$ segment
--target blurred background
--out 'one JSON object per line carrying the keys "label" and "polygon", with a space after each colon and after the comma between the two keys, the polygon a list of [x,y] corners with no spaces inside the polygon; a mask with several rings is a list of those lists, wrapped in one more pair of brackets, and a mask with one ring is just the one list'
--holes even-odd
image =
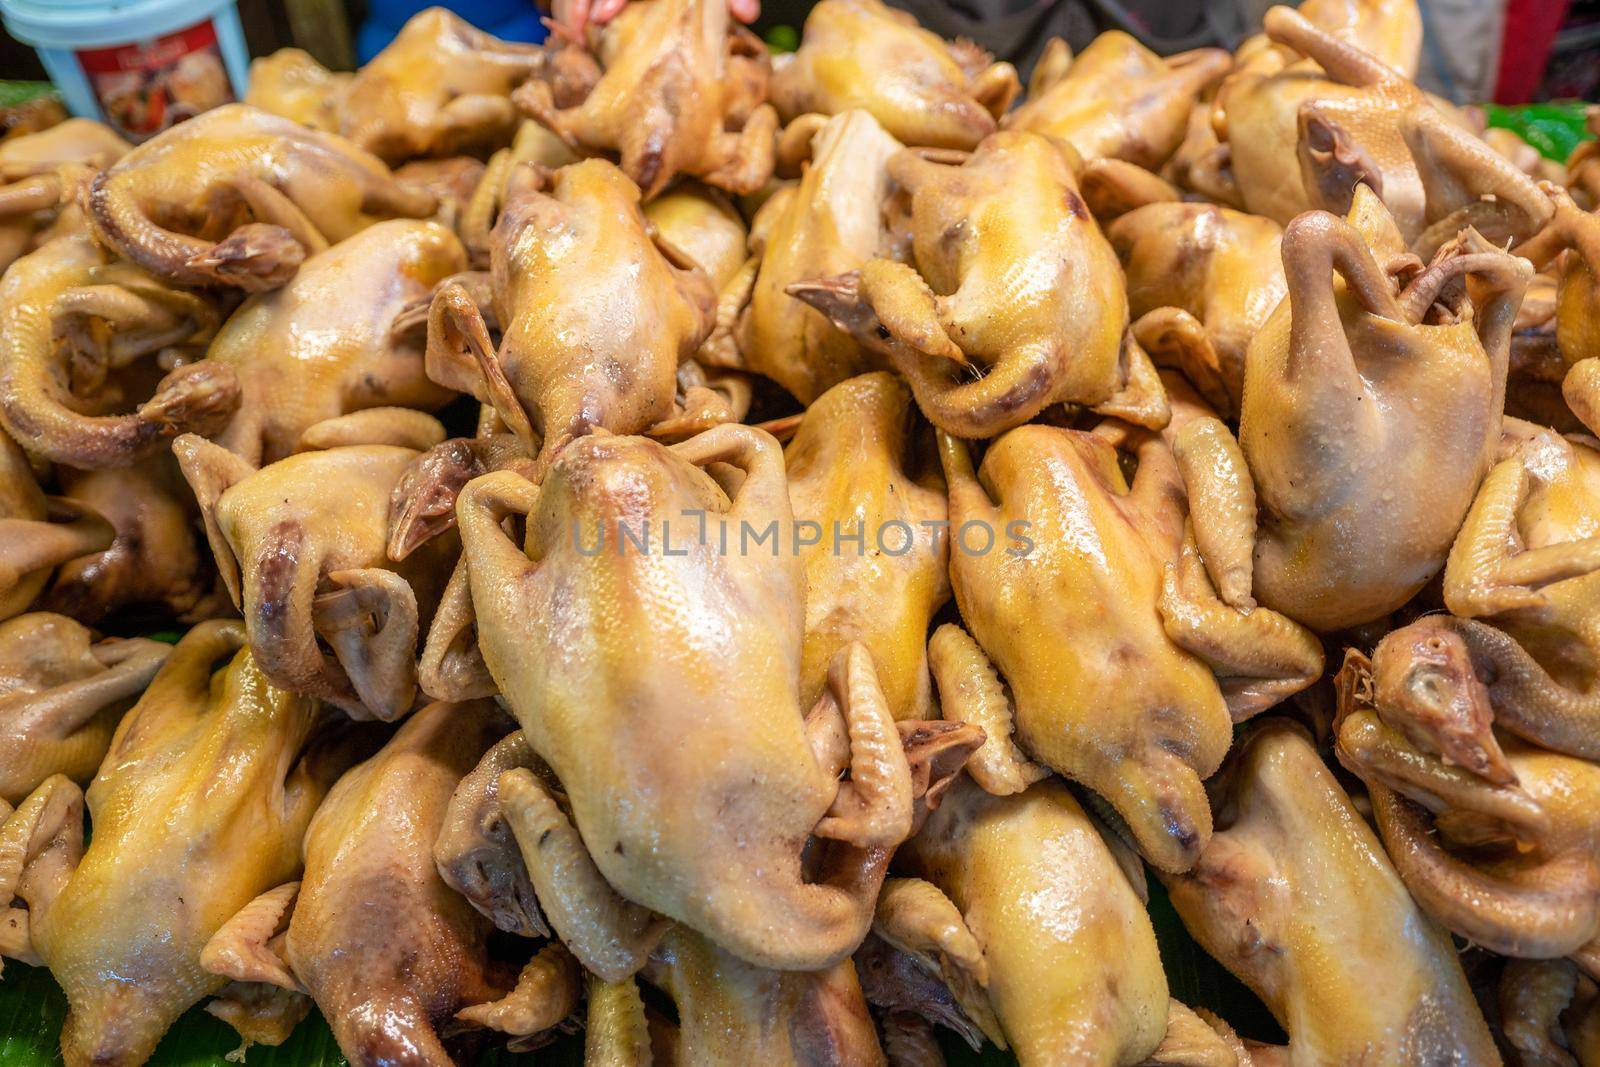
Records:
{"label": "blurred background", "polygon": [[[1600,99],[1600,0],[1420,0],[1426,33],[1419,83],[1458,103],[1494,102],[1512,104],[1559,99]],[[1269,0],[893,0],[945,37],[970,36],[999,56],[1027,68],[1050,36],[1061,35],[1078,49],[1103,30],[1120,27],[1164,54],[1205,45],[1231,48],[1257,28]],[[331,68],[347,70],[373,56],[411,15],[429,5],[425,0],[236,0],[248,53],[256,57],[289,45],[300,46]],[[542,40],[539,10],[528,0],[457,0],[446,4],[479,27],[506,39]],[[776,46],[793,45],[812,0],[766,0],[755,29]],[[40,79],[46,75],[33,49],[8,35],[0,39],[0,70],[7,79]],[[30,0],[35,5],[95,8],[114,14],[120,8],[136,14],[142,0]],[[202,14],[215,4],[196,0],[191,5]]]}

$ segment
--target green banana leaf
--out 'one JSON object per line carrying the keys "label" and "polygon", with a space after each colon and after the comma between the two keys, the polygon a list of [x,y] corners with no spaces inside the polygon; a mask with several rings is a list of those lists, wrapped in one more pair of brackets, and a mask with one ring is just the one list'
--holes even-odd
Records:
{"label": "green banana leaf", "polygon": [[1546,157],[1557,162],[1564,162],[1579,143],[1592,138],[1585,125],[1585,103],[1577,101],[1562,101],[1513,107],[1492,104],[1485,107],[1488,126],[1510,129]]}
{"label": "green banana leaf", "polygon": [[14,80],[0,80],[0,108],[15,106],[55,92],[54,86],[50,82]]}

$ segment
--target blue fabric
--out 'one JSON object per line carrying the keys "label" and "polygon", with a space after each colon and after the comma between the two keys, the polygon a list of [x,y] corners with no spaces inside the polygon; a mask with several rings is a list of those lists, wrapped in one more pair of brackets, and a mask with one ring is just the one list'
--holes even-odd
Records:
{"label": "blue fabric", "polygon": [[445,6],[478,28],[506,40],[537,43],[545,39],[546,31],[540,20],[541,13],[531,0],[455,0],[439,5],[436,0],[370,0],[368,17],[358,28],[355,45],[359,62],[364,64],[385,47],[407,20],[420,11],[432,6]]}

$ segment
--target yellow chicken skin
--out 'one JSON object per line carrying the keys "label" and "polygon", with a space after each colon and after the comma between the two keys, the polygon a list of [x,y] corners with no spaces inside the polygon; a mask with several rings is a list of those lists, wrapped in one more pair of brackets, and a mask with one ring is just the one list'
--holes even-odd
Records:
{"label": "yellow chicken skin", "polygon": [[337,131],[356,145],[393,164],[418,156],[447,156],[505,144],[515,130],[517,115],[509,97],[513,89],[540,66],[542,51],[534,45],[503,41],[479,30],[443,7],[430,7],[412,16],[385,48],[360,68],[339,102]]}
{"label": "yellow chicken skin", "polygon": [[693,354],[713,327],[715,293],[702,270],[656,242],[640,209],[639,188],[615,166],[602,160],[588,160],[558,170],[547,186],[544,173],[530,166],[516,172],[492,240],[492,311],[505,334],[496,350],[480,309],[462,285],[446,284],[433,299],[428,326],[427,372],[434,381],[477,397],[521,438],[527,451],[547,464],[568,441],[598,429],[621,434],[642,432],[673,413],[679,362]]}
{"label": "yellow chicken skin", "polygon": [[237,622],[208,622],[196,627],[179,643],[137,705],[121,720],[102,769],[86,793],[94,837],[86,849],[83,842],[84,795],[64,776],[47,779],[0,828],[0,853],[7,857],[0,898],[20,897],[29,940],[16,956],[43,961],[66,992],[69,1006],[60,1044],[67,1065],[133,1065],[145,1062],[168,1027],[187,1009],[226,983],[200,966],[201,951],[214,932],[256,895],[297,875],[301,839],[317,805],[334,779],[358,756],[348,740],[318,730],[323,717],[316,702],[271,687],[243,648],[244,630]]}
{"label": "yellow chicken skin", "polygon": [[[1231,150],[1229,145],[1220,139],[1213,121],[1213,108],[1211,102],[1202,100],[1190,112],[1184,137],[1162,170],[1160,177],[1169,182],[1181,192],[1198,194],[1201,199],[1239,211],[1244,209],[1243,199],[1231,169]],[[1163,196],[1144,199],[1144,203],[1173,198]],[[1214,100],[1220,89],[1212,94]]]}
{"label": "yellow chicken skin", "polygon": [[113,263],[88,235],[77,232],[51,241],[14,263],[0,279],[0,424],[29,453],[82,469],[126,466],[160,449],[172,436],[187,431],[212,433],[231,416],[239,403],[238,384],[230,370],[205,361],[185,363],[159,379],[151,394],[144,358],[166,347],[209,340],[217,326],[217,310],[201,297],[165,287],[123,263]]}
{"label": "yellow chicken skin", "polygon": [[1600,328],[1596,322],[1596,309],[1600,307],[1600,212],[1584,212],[1564,190],[1546,183],[1543,187],[1554,205],[1553,217],[1542,232],[1514,249],[1516,254],[1530,257],[1537,265],[1554,261],[1559,275],[1555,313],[1555,334],[1561,357],[1568,369],[1562,383],[1562,394],[1569,408],[1591,433],[1600,432]]}
{"label": "yellow chicken skin", "polygon": [[[1572,151],[1564,166],[1569,189],[1579,194],[1580,199],[1591,208],[1600,207],[1600,146],[1592,141],[1585,141]],[[1591,106],[1586,111],[1586,129],[1600,138],[1600,107]]]}
{"label": "yellow chicken skin", "polygon": [[809,708],[824,691],[831,662],[839,651],[859,640],[870,652],[891,713],[897,720],[935,718],[925,645],[931,618],[949,597],[947,505],[944,484],[929,449],[917,457],[911,395],[903,383],[884,371],[849,379],[824,393],[807,411],[785,452],[790,498],[796,523],[811,524],[800,552],[806,574],[806,627],[802,653],[800,705]]}
{"label": "yellow chicken skin", "polygon": [[564,74],[553,57],[554,79],[533,77],[516,92],[517,105],[576,150],[616,152],[622,169],[651,200],[678,174],[694,175],[705,183],[740,195],[757,191],[771,178],[777,115],[765,101],[769,64],[764,46],[745,29],[732,25],[726,3],[709,0],[634,0],[600,33],[596,53],[601,72],[579,104],[564,107],[556,95]]}
{"label": "yellow chicken skin", "polygon": [[309,128],[334,133],[339,131],[339,110],[354,74],[330,71],[309,54],[299,48],[283,48],[251,62],[248,87],[243,103],[261,110],[284,117]]}
{"label": "yellow chicken skin", "polygon": [[585,1064],[660,1062],[683,1064],[758,1064],[775,1067],[883,1067],[885,1059],[852,963],[847,959],[818,972],[770,971],[746,963],[689,929],[677,924],[664,934],[642,976],[669,997],[677,1011],[676,1024],[648,1015],[635,981],[610,983],[590,978]]}
{"label": "yellow chicken skin", "polygon": [[722,192],[695,182],[683,182],[646,204],[642,210],[648,222],[655,227],[662,241],[694,262],[707,276],[715,290],[722,295],[738,278],[748,259],[748,230],[737,209]]}
{"label": "yellow chicken skin", "polygon": [[912,264],[874,258],[852,274],[789,285],[787,291],[818,308],[868,348],[884,354],[909,381],[923,414],[938,428],[968,438],[989,437],[1028,421],[1052,404],[1069,401],[1155,428],[1167,421],[1166,400],[1143,350],[1124,343],[1128,314],[1120,266],[1078,192],[1068,150],[1039,134],[1005,131],[989,136],[968,158],[906,150],[889,159],[890,176],[909,196]]}
{"label": "yellow chicken skin", "polygon": [[68,113],[61,100],[53,94],[46,93],[15,102],[0,109],[0,143],[48,128],[66,120]]}
{"label": "yellow chicken skin", "polygon": [[1160,1045],[1140,1067],[1282,1067],[1284,1048],[1242,1040],[1225,1021],[1207,1009],[1196,1010],[1173,998],[1169,1003],[1167,1030]]}
{"label": "yellow chicken skin", "polygon": [[[1160,168],[1183,140],[1189,114],[1199,96],[1224,75],[1233,61],[1224,49],[1199,49],[1162,58],[1122,31],[1112,30],[1101,34],[1066,66],[1060,77],[1052,81],[1048,73],[1060,66],[1041,58],[1042,75],[1035,74],[1027,101],[1004,119],[1005,128],[1052,136],[1068,142],[1084,159],[1122,159],[1152,171]],[[1057,38],[1046,48],[1065,53],[1065,42]]]}
{"label": "yellow chicken skin", "polygon": [[[1409,720],[1410,712],[1404,702],[1381,711],[1353,710],[1339,727],[1338,750],[1341,762],[1368,781],[1376,821],[1390,856],[1419,905],[1446,927],[1498,954],[1539,959],[1575,954],[1600,935],[1600,834],[1592,814],[1600,797],[1600,768],[1592,762],[1550,752],[1505,735],[1497,740],[1506,780],[1494,781],[1418,747],[1383,719]],[[1487,709],[1487,693],[1472,675],[1471,661],[1459,644],[1450,658],[1457,670],[1432,672],[1456,690],[1474,690],[1467,699]],[[1390,688],[1397,683],[1376,673],[1401,666],[1393,655],[1376,662],[1373,687]]]}
{"label": "yellow chicken skin", "polygon": [[[884,1059],[852,961],[842,960],[820,971],[778,971],[751,965],[681,924],[659,924],[646,940],[656,940],[639,976],[674,1001],[676,1021],[646,1011],[636,982],[621,965],[618,943],[595,940],[595,934],[621,932],[616,920],[648,919],[648,913],[625,903],[608,922],[583,924],[570,943],[578,953],[605,963],[609,978],[591,974],[588,981],[586,1064],[651,1062],[686,1063],[754,1062],[799,1065],[881,1065]],[[534,888],[534,877],[543,880],[544,905],[557,929],[574,930],[572,902],[593,895],[601,880],[565,817],[568,808],[563,787],[518,731],[497,742],[454,791],[433,854],[443,879],[502,929],[524,936],[548,936]],[[576,1004],[576,964],[559,942],[553,942],[524,968],[516,989],[503,1000],[459,1011],[458,1019],[526,1035],[564,1020]],[[936,806],[973,750],[983,743],[982,731],[964,724],[933,721],[904,726],[899,731],[912,771],[914,822]],[[564,870],[565,881],[594,878],[591,890],[551,895],[549,860],[541,860],[532,877],[517,844],[540,840],[540,847],[564,851],[581,862]],[[849,744],[841,722],[822,727],[829,746]],[[529,824],[529,801],[539,797],[557,802]],[[536,1035],[515,1037],[510,1047],[541,1041]],[[568,840],[551,845],[555,832]]]}
{"label": "yellow chicken skin", "polygon": [[718,348],[712,354],[721,364],[739,366],[773,379],[806,405],[830,387],[856,374],[880,368],[884,362],[814,309],[788,295],[792,283],[853,271],[886,250],[887,237],[880,208],[889,191],[888,160],[903,147],[865,110],[849,110],[831,118],[812,136],[810,162],[798,184],[780,189],[761,207],[752,224],[751,249],[759,258],[759,270],[736,332],[737,358]]}
{"label": "yellow chicken skin", "polygon": [[733,336],[739,315],[749,299],[758,261],[748,253],[749,231],[737,209],[722,192],[693,182],[684,182],[644,206],[645,217],[655,229],[660,241],[689,259],[706,274],[716,294],[715,324],[698,357],[708,365],[737,366],[739,359]]}
{"label": "yellow chicken skin", "polygon": [[1287,7],[1275,7],[1266,14],[1266,36],[1308,58],[1297,62],[1259,62],[1247,64],[1222,84],[1214,104],[1213,123],[1229,146],[1231,169],[1246,208],[1286,225],[1299,213],[1316,208],[1342,214],[1349,210],[1354,188],[1362,182],[1380,195],[1408,243],[1424,228],[1424,189],[1401,127],[1405,116],[1415,109],[1433,109],[1428,97],[1400,72]]}
{"label": "yellow chicken skin", "polygon": [[533,120],[524,119],[520,123],[510,146],[499,150],[490,157],[480,181],[463,208],[456,228],[467,248],[475,268],[488,268],[491,233],[504,202],[508,180],[523,164],[532,163],[554,171],[576,161],[577,157],[556,134]]}
{"label": "yellow chicken skin", "polygon": [[681,440],[721,422],[742,421],[754,397],[751,377],[729,367],[739,362],[733,336],[740,312],[748,301],[757,261],[747,253],[749,233],[740,214],[724,193],[696,182],[682,182],[644,206],[644,213],[661,246],[688,260],[704,272],[716,294],[714,326],[693,359],[680,363],[673,415],[652,427],[649,435],[665,441]]}
{"label": "yellow chicken skin", "polygon": [[1214,407],[1225,414],[1237,410],[1243,394],[1245,358],[1250,341],[1287,293],[1280,243],[1283,230],[1269,219],[1210,204],[1169,202],[1144,205],[1112,221],[1105,232],[1123,263],[1134,336],[1158,364],[1177,366]]}
{"label": "yellow chicken skin", "polygon": [[432,410],[444,405],[454,394],[429,379],[424,366],[424,332],[400,327],[396,317],[416,302],[427,301],[436,285],[466,268],[466,252],[453,233],[433,222],[392,220],[375,225],[308,259],[293,279],[281,289],[252,296],[231,315],[206,352],[209,361],[232,369],[240,384],[241,408],[213,440],[253,464],[271,464],[299,450],[303,433],[318,422],[366,409],[392,406]]}
{"label": "yellow chicken skin", "polygon": [[[1403,117],[1400,127],[1415,160],[1425,193],[1427,227],[1411,246],[1420,255],[1428,255],[1469,225],[1501,244],[1526,242],[1553,221],[1559,198],[1545,189],[1473,132],[1461,127],[1434,108],[1417,107]],[[1525,254],[1540,267],[1559,252],[1559,242],[1551,240],[1562,227],[1558,226],[1540,242],[1549,250]]]}
{"label": "yellow chicken skin", "polygon": [[1501,459],[1486,477],[1453,546],[1445,572],[1444,597],[1452,613],[1465,618],[1481,618],[1514,640],[1505,640],[1471,627],[1473,652],[1490,670],[1497,719],[1509,728],[1551,747],[1590,758],[1600,758],[1600,453],[1588,438],[1564,437],[1540,426],[1509,419]]}
{"label": "yellow chicken skin", "polygon": [[[1185,542],[1184,480],[1168,446],[1154,435],[1138,435],[1130,450],[1139,470],[1130,485],[1120,469],[1112,423],[1095,433],[1032,425],[1012,431],[991,445],[976,476],[964,444],[947,437],[941,441],[954,537],[950,578],[970,636],[952,624],[936,632],[929,651],[946,716],[982,726],[991,739],[974,757],[973,774],[991,793],[1016,793],[1047,772],[1028,758],[1077,780],[1104,797],[1122,816],[1145,858],[1161,869],[1178,872],[1192,865],[1210,835],[1211,815],[1201,782],[1219,766],[1231,739],[1230,704],[1241,719],[1307,685],[1320,674],[1321,656],[1314,640],[1276,614],[1259,608],[1246,616],[1222,603]],[[1245,674],[1237,694],[1224,695],[1217,674]],[[1018,747],[1008,743],[1014,725]]]}
{"label": "yellow chicken skin", "polygon": [[[7,203],[10,196],[21,194],[11,183],[53,174],[61,164],[80,163],[97,169],[108,166],[126,154],[133,147],[107,125],[90,119],[70,118],[60,123],[34,133],[9,138],[0,144],[0,182],[7,183],[0,193],[0,203]],[[56,198],[60,196],[61,188],[57,185]]]}
{"label": "yellow chicken skin", "polygon": [[[1600,328],[1596,327],[1595,309],[1600,307],[1600,214],[1581,209],[1566,189],[1549,182],[1537,183],[1486,144],[1425,110],[1408,115],[1404,130],[1426,184],[1428,229],[1416,240],[1416,251],[1427,253],[1467,224],[1478,228],[1495,243],[1511,244],[1511,251],[1554,279],[1554,300],[1531,301],[1523,317],[1524,330],[1547,345],[1553,339],[1556,356],[1546,374],[1559,382],[1566,408],[1592,433],[1600,424]],[[1566,421],[1566,411],[1553,418]]]}
{"label": "yellow chicken skin", "polygon": [[970,780],[957,781],[921,830],[896,854],[896,868],[913,877],[888,879],[880,898],[873,932],[945,980],[959,1006],[973,1005],[972,1020],[1024,1067],[1141,1064],[1161,1042],[1167,1023],[1168,993],[1153,930],[1137,890],[1063,782],[1051,778],[1010,797],[993,797]]}
{"label": "yellow chicken skin", "polygon": [[[1423,21],[1417,0],[1306,0],[1296,10],[1312,24],[1369,53],[1407,78],[1415,78],[1422,46]],[[1237,59],[1241,64],[1252,60],[1257,53],[1271,48],[1271,41],[1264,35],[1257,35],[1246,40],[1237,51]]]}
{"label": "yellow chicken skin", "polygon": [[[499,793],[550,924],[590,971],[615,982],[638,970],[660,932],[649,911],[678,920],[750,964],[785,970],[817,970],[844,959],[865,935],[889,850],[912,830],[911,769],[865,647],[853,645],[834,660],[827,692],[807,716],[797,700],[804,629],[805,572],[791,548],[793,524],[780,446],[759,429],[724,424],[669,448],[643,438],[590,435],[567,445],[538,486],[507,470],[469,482],[456,507],[483,659],[536,754],[547,762],[570,800],[571,822],[529,770],[501,774]],[[500,523],[512,513],[527,516],[526,549],[509,540]],[[745,476],[732,495],[705,468],[726,463]],[[801,852],[815,835],[820,869],[809,880],[801,875]]]}
{"label": "yellow chicken skin", "polygon": [[133,147],[108,127],[91,119],[73,118],[39,131],[11,137],[0,143],[0,272],[41,241],[48,240],[75,211],[69,207],[79,182],[85,180],[88,171],[110,165]]}
{"label": "yellow chicken skin", "polygon": [[1509,960],[1499,978],[1496,998],[1500,1021],[1514,1067],[1592,1067],[1600,1050],[1600,1014],[1596,1010],[1597,1000],[1595,983],[1568,960]]}
{"label": "yellow chicken skin", "polygon": [[1270,719],[1252,730],[1213,785],[1219,829],[1191,873],[1162,876],[1176,911],[1197,941],[1261,997],[1290,1038],[1279,1062],[1297,1065],[1499,1064],[1500,1059],[1447,934],[1420,912],[1376,838],[1297,725]]}
{"label": "yellow chicken skin", "polygon": [[1260,602],[1322,633],[1375,620],[1404,604],[1440,569],[1499,443],[1511,331],[1532,270],[1525,261],[1501,252],[1469,230],[1441,250],[1425,270],[1408,267],[1400,236],[1381,204],[1361,187],[1348,223],[1321,211],[1300,216],[1284,232],[1282,248],[1289,293],[1252,340],[1247,355],[1239,440],[1262,512],[1254,560],[1254,596]]}
{"label": "yellow chicken skin", "polygon": [[148,639],[102,639],[73,619],[47,612],[36,612],[0,622],[0,782],[0,800],[16,805],[51,775],[63,775],[77,782],[87,782],[101,763],[120,718],[144,690],[168,655],[168,646]]}
{"label": "yellow chicken skin", "polygon": [[447,1067],[453,1062],[436,1031],[462,1007],[496,999],[506,992],[511,976],[489,962],[484,940],[491,925],[440,879],[431,851],[452,791],[478,758],[513,725],[489,701],[470,704],[432,704],[413,715],[377,754],[343,775],[319,807],[305,836],[303,877],[259,896],[213,937],[200,957],[206,969],[238,982],[262,982],[311,997],[328,1021],[346,1059],[362,1067],[402,1062]]}
{"label": "yellow chicken skin", "polygon": [[[357,718],[398,719],[411,709],[415,695],[418,632],[429,618],[449,569],[454,539],[439,539],[397,565],[386,554],[390,497],[405,470],[423,450],[443,440],[443,429],[430,416],[402,409],[373,409],[314,427],[331,439],[309,442],[313,449],[258,469],[219,446],[188,434],[174,443],[174,451],[199,503],[211,549],[235,607],[243,613],[259,671],[285,690],[326,699]],[[347,440],[331,436],[352,429]]]}
{"label": "yellow chicken skin", "polygon": [[200,114],[143,143],[94,179],[85,196],[85,212],[100,242],[162,280],[190,286],[221,285],[255,292],[277,288],[293,276],[303,259],[385,217],[426,217],[434,211],[433,196],[396,180],[382,161],[343,139],[244,104],[229,104]]}
{"label": "yellow chicken skin", "polygon": [[104,550],[111,545],[116,531],[104,517],[68,499],[47,496],[41,489],[26,455],[4,432],[0,430],[0,621],[25,611],[34,602],[58,566],[79,557]]}
{"label": "yellow chicken skin", "polygon": [[895,139],[912,146],[969,150],[990,134],[1021,88],[1015,70],[1009,63],[997,63],[970,42],[948,42],[918,25],[912,16],[874,0],[821,0],[806,17],[800,49],[774,71],[769,95],[785,123],[810,112],[835,116],[853,109],[865,109]]}
{"label": "yellow chicken skin", "polygon": [[435,197],[436,209],[429,219],[455,233],[461,233],[463,219],[487,171],[486,163],[471,156],[458,155],[442,158],[426,158],[414,160],[397,167],[394,172],[396,180],[423,190]]}
{"label": "yellow chicken skin", "polygon": [[[1308,0],[1294,9],[1316,29],[1369,55],[1405,79],[1415,79],[1419,65],[1423,35],[1422,15],[1417,0]],[[1233,72],[1241,82],[1253,76],[1270,76],[1298,63],[1303,57],[1295,48],[1275,41],[1265,31],[1246,38],[1235,51]],[[1216,175],[1237,194],[1237,185],[1232,183],[1230,154],[1224,141],[1219,156]],[[1198,108],[1209,130],[1216,116],[1212,108]],[[1308,78],[1321,77],[1320,73],[1301,64]],[[1303,88],[1300,78],[1287,78],[1285,82]],[[1241,207],[1241,203],[1229,201],[1230,206]],[[1192,141],[1195,131],[1192,125],[1189,137]],[[1216,124],[1226,128],[1225,119]]]}
{"label": "yellow chicken skin", "polygon": [[195,521],[197,514],[192,493],[171,456],[158,454],[129,469],[82,472],[58,467],[57,475],[65,498],[108,519],[115,531],[115,538],[103,552],[88,553],[60,567],[40,606],[91,624],[126,607],[157,607],[182,621],[196,621],[224,614],[225,602]]}

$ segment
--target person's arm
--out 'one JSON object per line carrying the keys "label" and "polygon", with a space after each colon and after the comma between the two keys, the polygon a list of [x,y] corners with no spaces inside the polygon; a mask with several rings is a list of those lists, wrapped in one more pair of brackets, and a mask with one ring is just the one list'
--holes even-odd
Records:
{"label": "person's arm", "polygon": [[[553,0],[552,29],[571,40],[581,41],[588,23],[603,25],[616,17],[626,5],[627,0]],[[727,0],[730,14],[741,23],[752,23],[760,14],[760,0]]]}

